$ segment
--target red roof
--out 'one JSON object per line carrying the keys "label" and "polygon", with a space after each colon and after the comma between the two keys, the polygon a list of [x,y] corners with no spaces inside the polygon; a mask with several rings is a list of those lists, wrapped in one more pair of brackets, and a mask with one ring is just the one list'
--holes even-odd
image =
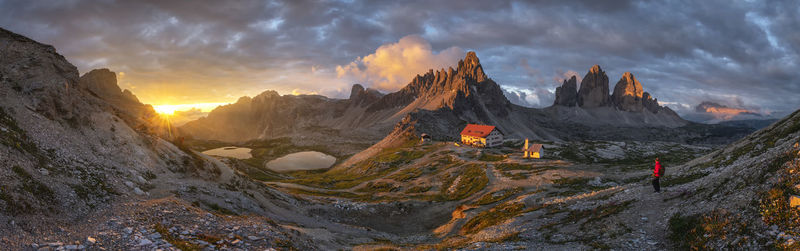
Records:
{"label": "red roof", "polygon": [[490,134],[494,129],[495,131],[495,126],[483,125],[472,124],[468,124],[461,132],[460,134],[470,136],[484,138]]}
{"label": "red roof", "polygon": [[541,144],[533,144],[527,149],[525,149],[526,151],[531,152],[539,152],[543,147],[543,145]]}

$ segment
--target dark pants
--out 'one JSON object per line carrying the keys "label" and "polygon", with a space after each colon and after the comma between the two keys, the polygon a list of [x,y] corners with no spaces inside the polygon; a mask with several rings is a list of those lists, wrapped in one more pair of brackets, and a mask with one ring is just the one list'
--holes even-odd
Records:
{"label": "dark pants", "polygon": [[659,177],[655,177],[652,181],[652,184],[654,188],[655,192],[660,192],[660,186]]}

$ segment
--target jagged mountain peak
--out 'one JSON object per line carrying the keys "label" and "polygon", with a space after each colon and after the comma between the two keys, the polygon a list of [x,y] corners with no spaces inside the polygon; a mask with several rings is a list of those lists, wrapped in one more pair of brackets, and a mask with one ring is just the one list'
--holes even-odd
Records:
{"label": "jagged mountain peak", "polygon": [[607,106],[610,102],[609,92],[608,77],[605,72],[601,69],[599,65],[594,65],[587,73],[582,80],[580,86],[578,93],[578,98],[577,102],[579,106],[589,108],[600,107]]}
{"label": "jagged mountain peak", "polygon": [[556,88],[556,97],[554,101],[554,105],[568,106],[572,107],[577,105],[577,95],[578,93],[576,76],[573,75],[569,80],[565,79],[562,84],[562,86]]}
{"label": "jagged mountain peak", "polygon": [[642,85],[639,82],[630,72],[625,72],[615,86],[611,99],[612,102],[617,109],[625,111],[643,111],[644,109],[642,98],[644,93]]}
{"label": "jagged mountain peak", "polygon": [[478,82],[483,82],[488,78],[483,70],[479,60],[475,52],[473,51],[469,51],[463,60],[459,60],[457,72],[462,75],[469,78],[473,79]]}
{"label": "jagged mountain peak", "polygon": [[600,66],[601,65],[595,64],[590,68],[589,73],[596,74],[603,73],[603,74],[605,73]]}

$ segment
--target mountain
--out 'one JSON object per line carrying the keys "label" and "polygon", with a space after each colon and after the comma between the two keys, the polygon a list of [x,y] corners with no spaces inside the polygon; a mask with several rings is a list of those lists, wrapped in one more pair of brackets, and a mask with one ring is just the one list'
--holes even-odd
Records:
{"label": "mountain", "polygon": [[[0,156],[4,164],[0,171],[0,218],[5,218],[10,215],[45,214],[59,215],[65,219],[84,216],[93,209],[129,196],[142,196],[157,182],[174,185],[173,178],[187,175],[214,180],[219,177],[220,166],[191,152],[183,151],[171,143],[151,133],[148,114],[154,114],[151,107],[142,104],[129,92],[120,91],[116,84],[114,73],[107,70],[95,70],[79,78],[77,68],[71,64],[51,46],[42,44],[0,28],[0,98]],[[147,180],[148,174],[157,175],[163,179]],[[177,163],[192,163],[187,165]]]}
{"label": "mountain", "polygon": [[561,86],[557,87],[555,92],[556,96],[554,101],[554,105],[568,106],[572,107],[577,105],[578,97],[578,93],[576,76],[573,76],[568,80],[565,79]]}
{"label": "mountain", "polygon": [[[116,82],[115,74],[107,69],[94,70],[79,77],[79,71],[52,47],[0,28],[0,145],[0,225],[0,247],[11,250],[22,250],[42,248],[46,250],[79,249],[92,245],[90,249],[135,250],[154,248],[167,242],[151,237],[157,231],[156,222],[172,227],[182,227],[197,224],[197,220],[215,220],[214,228],[224,228],[225,219],[203,211],[246,212],[259,214],[251,222],[261,225],[259,232],[281,236],[294,236],[293,232],[269,225],[275,220],[291,218],[309,222],[295,210],[286,210],[297,201],[259,183],[249,181],[218,160],[188,149],[179,142],[174,143],[161,134],[163,126],[169,127],[168,121],[156,121],[152,107],[142,104],[128,91],[121,91]],[[264,248],[275,246],[273,239],[259,242],[250,241],[254,247]],[[296,247],[312,249],[307,242],[297,238]],[[107,221],[111,224],[94,224]],[[243,192],[252,196],[242,196]]]}
{"label": "mountain", "polygon": [[580,107],[586,109],[606,107],[612,107],[620,111],[632,112],[639,113],[644,111],[648,111],[653,114],[664,113],[669,117],[671,117],[675,125],[685,125],[687,121],[683,121],[676,113],[667,107],[659,105],[657,99],[653,98],[650,93],[644,91],[643,87],[631,72],[625,72],[615,86],[611,95],[609,97],[608,78],[599,65],[593,65],[582,80],[580,90],[576,90],[576,81],[574,75],[569,81],[565,80],[562,85],[556,89],[556,97],[553,106]]}
{"label": "mountain", "polygon": [[[632,73],[626,72],[616,84],[613,94],[609,94],[608,77],[598,65],[593,66],[584,77],[578,90],[575,77],[567,80],[556,91],[556,100],[553,106],[541,109],[523,107],[510,103],[497,83],[486,74],[476,54],[469,52],[454,68],[432,70],[416,76],[403,89],[386,94],[354,84],[349,99],[334,99],[313,95],[281,95],[273,91],[267,91],[253,98],[245,97],[233,104],[217,108],[205,118],[190,122],[179,128],[180,134],[197,139],[236,142],[283,137],[290,137],[297,144],[321,143],[314,138],[326,138],[327,142],[349,143],[358,145],[378,143],[377,148],[395,145],[407,138],[426,133],[440,140],[455,140],[461,128],[468,123],[494,124],[509,137],[558,141],[581,140],[623,140],[668,141],[719,144],[752,132],[751,128],[736,128],[722,125],[708,126],[684,120],[668,107],[661,106],[642,86]],[[360,151],[356,146],[342,151],[351,154]]]}
{"label": "mountain", "polygon": [[146,105],[140,102],[136,96],[128,90],[121,90],[117,84],[116,73],[106,69],[96,69],[84,74],[79,79],[77,87],[91,95],[105,101],[103,109],[122,119],[133,128],[168,138],[170,137],[169,125],[164,124],[163,120],[155,111],[151,105]]}
{"label": "mountain", "polygon": [[589,108],[606,106],[610,104],[608,77],[599,65],[594,65],[584,77],[581,82],[580,88],[578,92],[578,98],[577,102],[580,107],[585,107]]}
{"label": "mountain", "polygon": [[[210,112],[207,117],[187,123],[179,128],[182,133],[197,139],[217,140],[235,142],[264,138],[305,135],[318,128],[329,128],[337,131],[341,138],[364,137],[378,139],[391,131],[395,123],[399,122],[405,115],[419,109],[426,110],[449,109],[459,114],[471,114],[477,119],[487,120],[493,116],[504,116],[508,114],[511,104],[503,95],[499,86],[486,76],[475,53],[470,51],[465,59],[460,61],[456,69],[430,71],[422,75],[418,75],[407,85],[399,91],[384,95],[373,89],[366,89],[360,85],[353,85],[349,99],[332,99],[315,95],[280,95],[274,91],[267,91],[252,98],[246,97],[240,98],[236,103],[220,107]],[[476,107],[479,102],[482,106]]]}

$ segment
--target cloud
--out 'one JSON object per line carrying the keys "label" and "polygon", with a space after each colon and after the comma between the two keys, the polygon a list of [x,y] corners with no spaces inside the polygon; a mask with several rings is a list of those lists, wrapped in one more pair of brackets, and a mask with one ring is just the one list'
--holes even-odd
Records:
{"label": "cloud", "polygon": [[729,107],[718,103],[708,101],[704,101],[695,107],[695,111],[701,113],[706,113],[710,114],[716,118],[720,120],[730,120],[740,115],[750,115],[758,117],[762,116],[756,111],[740,108]]}
{"label": "cloud", "polygon": [[559,86],[564,82],[562,81],[568,80],[572,77],[575,76],[577,81],[576,81],[579,86],[580,84],[582,79],[581,75],[577,72],[573,70],[569,70],[565,71],[561,70],[557,70],[556,72],[556,76],[553,77],[553,79],[557,85],[558,86]]}
{"label": "cloud", "polygon": [[502,91],[508,100],[512,103],[523,106],[528,107],[538,107],[536,108],[546,107],[552,105],[554,101],[554,93],[548,90],[543,88],[529,89],[522,89],[511,87],[501,86]]}
{"label": "cloud", "polygon": [[430,44],[423,38],[417,35],[410,35],[401,38],[398,42],[382,45],[373,53],[358,59],[346,65],[337,66],[336,70],[338,78],[351,78],[383,91],[396,91],[407,85],[414,76],[426,72],[430,69],[439,69],[454,66],[465,54],[464,50],[457,47],[451,47],[437,53],[433,51]]}
{"label": "cloud", "polygon": [[[800,66],[800,21],[797,17],[798,3],[790,0],[764,1],[650,1],[628,0],[593,2],[477,0],[435,1],[270,1],[244,0],[231,3],[208,0],[186,1],[102,1],[96,0],[48,1],[0,0],[0,26],[55,47],[84,73],[99,66],[126,73],[122,83],[146,103],[194,103],[231,102],[244,95],[252,96],[270,88],[286,95],[297,89],[344,98],[352,83],[370,81],[386,90],[394,90],[411,76],[443,65],[416,65],[401,61],[379,61],[378,52],[382,47],[393,58],[403,58],[400,40],[416,33],[411,42],[428,55],[420,60],[429,63],[455,47],[476,51],[487,74],[506,89],[527,90],[523,99],[531,105],[546,105],[543,94],[532,99],[531,94],[554,89],[571,69],[581,77],[593,64],[600,64],[609,76],[612,86],[626,70],[634,73],[645,89],[660,101],[693,105],[680,111],[682,115],[694,113],[693,106],[714,97],[738,95],[744,103],[784,115],[800,106],[800,90],[800,79],[795,76]],[[392,63],[407,68],[394,70]],[[346,73],[340,77],[337,68]],[[445,65],[458,62],[446,60]]]}

